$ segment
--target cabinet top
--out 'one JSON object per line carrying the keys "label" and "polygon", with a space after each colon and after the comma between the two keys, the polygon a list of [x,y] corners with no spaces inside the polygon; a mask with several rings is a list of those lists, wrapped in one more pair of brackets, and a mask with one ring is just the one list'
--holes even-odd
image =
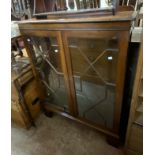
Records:
{"label": "cabinet top", "polygon": [[116,15],[111,15],[103,16],[93,17],[77,18],[72,18],[56,19],[47,19],[41,20],[35,19],[25,20],[17,22],[19,24],[38,23],[38,24],[41,23],[79,23],[96,22],[108,22],[125,21],[131,21],[135,19],[137,12],[135,11],[125,11],[121,12],[117,12]]}

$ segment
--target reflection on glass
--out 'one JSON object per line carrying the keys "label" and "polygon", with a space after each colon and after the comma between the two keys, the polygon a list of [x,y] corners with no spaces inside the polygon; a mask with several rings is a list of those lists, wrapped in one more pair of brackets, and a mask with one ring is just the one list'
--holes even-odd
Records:
{"label": "reflection on glass", "polygon": [[46,89],[47,101],[51,103],[52,104],[57,105],[65,109],[67,108],[68,109],[67,101],[67,97],[66,90],[64,82],[64,75],[62,71],[60,59],[60,53],[58,44],[56,38],[40,37],[32,37],[30,38],[29,39],[29,44],[30,44],[34,54],[34,56],[36,67],[40,74],[42,81],[43,84]]}
{"label": "reflection on glass", "polygon": [[95,39],[69,38],[69,47],[71,55],[75,85],[79,116],[92,121],[96,123],[107,127],[108,128],[112,128],[113,126],[114,105],[115,97],[116,69],[117,65],[118,47],[118,41],[116,37],[111,38]]}
{"label": "reflection on glass", "polygon": [[76,0],[66,0],[67,11],[72,11],[70,10],[75,11],[77,10],[77,7]]}
{"label": "reflection on glass", "polygon": [[105,9],[109,9],[111,10],[113,5],[112,4],[112,0],[44,0],[38,1],[40,0],[35,0],[35,2],[34,2],[36,7],[35,8],[35,13],[39,13],[56,12],[73,12],[82,10],[83,11],[92,10]]}
{"label": "reflection on glass", "polygon": [[112,0],[100,0],[100,8],[111,7],[112,5]]}

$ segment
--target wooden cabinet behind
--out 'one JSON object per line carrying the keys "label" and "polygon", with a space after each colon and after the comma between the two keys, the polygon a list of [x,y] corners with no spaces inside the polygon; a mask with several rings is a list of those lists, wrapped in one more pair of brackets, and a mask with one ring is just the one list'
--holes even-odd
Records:
{"label": "wooden cabinet behind", "polygon": [[[28,129],[36,119],[39,115],[41,111],[40,102],[43,97],[41,92],[38,86],[38,84],[33,74],[32,69],[29,65],[24,71],[27,71],[25,72],[21,72],[24,74],[20,74],[20,75],[15,73],[16,72],[12,70],[11,74],[12,78],[11,87],[11,118],[14,123]],[[18,86],[17,84],[18,81]]]}
{"label": "wooden cabinet behind", "polygon": [[127,131],[126,140],[126,154],[129,155],[142,155],[143,153],[143,46],[141,42],[141,45],[138,58],[138,62],[137,66],[135,79],[134,84],[133,93],[131,103],[130,113],[129,118]]}
{"label": "wooden cabinet behind", "polygon": [[70,118],[97,129],[117,139],[119,138],[119,129],[124,83],[129,35],[131,23],[135,16],[132,12],[122,12],[124,13],[119,13],[115,16],[73,19],[59,20],[50,20],[30,21],[20,22],[19,25],[21,32],[25,37],[25,41],[27,45],[27,49],[29,52],[37,78],[41,80],[44,87],[44,92],[46,92],[46,96],[44,106],[45,108],[59,113]]}

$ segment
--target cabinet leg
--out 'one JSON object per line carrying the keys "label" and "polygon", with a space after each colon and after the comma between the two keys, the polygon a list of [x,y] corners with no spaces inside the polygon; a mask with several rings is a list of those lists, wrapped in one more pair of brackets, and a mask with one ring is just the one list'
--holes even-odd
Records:
{"label": "cabinet leg", "polygon": [[120,144],[119,139],[109,136],[107,136],[106,139],[108,143],[109,144],[115,147],[118,147]]}
{"label": "cabinet leg", "polygon": [[46,114],[44,115],[50,118],[53,116],[53,112],[50,111],[46,109],[43,109],[43,113]]}

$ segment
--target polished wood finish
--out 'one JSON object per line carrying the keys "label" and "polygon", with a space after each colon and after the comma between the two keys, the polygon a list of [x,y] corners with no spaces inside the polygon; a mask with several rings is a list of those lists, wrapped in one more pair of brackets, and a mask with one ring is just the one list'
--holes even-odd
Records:
{"label": "polished wood finish", "polygon": [[[115,16],[112,15],[108,16],[91,17],[76,18],[72,18],[64,19],[63,18],[59,19],[50,19],[46,20],[48,19],[40,20],[33,19],[17,22],[20,23],[20,27],[22,27],[22,24],[28,24],[27,27],[31,23],[35,24],[36,23],[48,23],[52,24],[57,23],[88,23],[93,22],[91,23],[97,22],[101,23],[108,22],[108,23],[114,21],[114,22],[129,21],[134,20],[137,14],[137,12],[129,11],[124,11],[120,12],[117,12]],[[122,22],[120,25],[121,28],[121,24],[123,24]],[[23,29],[25,26],[27,25],[23,25],[24,26]]]}
{"label": "polished wood finish", "polygon": [[68,83],[69,76],[68,75],[68,71],[67,67],[66,62],[65,52],[63,48],[63,43],[61,35],[61,32],[58,32],[58,41],[60,45],[60,51],[62,52],[61,56],[61,60],[63,69],[64,75],[65,80],[68,93],[66,94],[68,94],[69,102],[69,106],[71,114],[72,115],[74,115],[74,106],[72,105],[75,105],[71,103],[73,103],[73,99],[70,95],[71,91],[70,93],[70,85]]}
{"label": "polished wood finish", "polygon": [[[65,87],[68,98],[68,102],[69,110],[65,111],[62,107],[57,107],[57,105],[47,103],[43,105],[44,108],[60,114],[82,123],[101,131],[110,136],[117,139],[119,138],[119,128],[123,94],[127,55],[128,43],[129,42],[131,22],[135,17],[135,13],[128,11],[126,12],[118,12],[116,16],[108,16],[104,17],[72,19],[58,20],[38,20],[20,21],[19,26],[21,32],[25,39],[26,47],[29,53],[34,71],[36,76],[39,82],[39,77],[36,69],[35,62],[32,49],[28,44],[27,39],[32,37],[36,37],[43,38],[48,37],[52,38],[53,37],[57,38],[57,45],[53,45],[59,47],[60,53],[60,58],[59,60],[62,67],[62,74],[64,75]],[[101,86],[103,85],[103,81],[109,85],[110,85],[110,92],[113,86],[115,96],[114,100],[114,104],[113,119],[111,127],[108,127],[105,125],[80,116],[78,104],[78,98],[76,92],[76,85],[75,81],[74,76],[79,76],[79,74],[83,73],[84,67],[88,67],[93,66],[94,71],[96,70],[93,65],[95,65],[96,61],[98,63],[96,67],[98,69],[102,69],[102,63],[104,63],[106,70],[104,71],[106,74],[102,73],[101,77],[97,72],[97,76],[92,71],[83,78],[84,82],[87,82]],[[73,46],[84,49],[81,53],[77,52],[77,56],[74,58],[74,54],[71,53],[77,49],[70,49],[70,43],[69,43],[72,38],[77,40],[77,46]],[[116,65],[112,64],[107,61],[108,57],[107,52],[103,52],[107,48],[111,48],[109,49],[112,54],[116,52]],[[112,83],[104,81],[102,76],[105,76],[106,80],[110,80],[115,81]],[[89,48],[89,42],[93,44],[91,51]],[[98,62],[102,57],[107,60]],[[113,57],[109,56],[109,60],[113,60]],[[78,74],[75,72],[78,68]],[[81,54],[81,59],[78,55]],[[94,91],[93,88],[93,87],[90,88]],[[45,42],[47,46],[48,43]],[[94,55],[96,57],[91,57]],[[101,44],[101,40],[103,44]],[[41,46],[40,44],[37,46]]]}
{"label": "polished wood finish", "polygon": [[120,39],[119,46],[121,47],[120,50],[120,54],[118,60],[120,60],[117,65],[118,65],[117,77],[117,81],[116,83],[117,87],[116,88],[116,92],[119,92],[117,93],[116,94],[116,103],[115,108],[116,106],[115,113],[114,127],[116,130],[117,133],[119,131],[115,128],[118,128],[120,121],[121,105],[120,103],[122,102],[124,85],[125,76],[124,73],[125,75],[126,65],[126,59],[124,58],[127,58],[127,52],[128,51],[124,52],[125,49],[128,49],[129,36],[129,32],[125,31],[127,32],[125,32],[119,35],[124,35],[120,37]]}

